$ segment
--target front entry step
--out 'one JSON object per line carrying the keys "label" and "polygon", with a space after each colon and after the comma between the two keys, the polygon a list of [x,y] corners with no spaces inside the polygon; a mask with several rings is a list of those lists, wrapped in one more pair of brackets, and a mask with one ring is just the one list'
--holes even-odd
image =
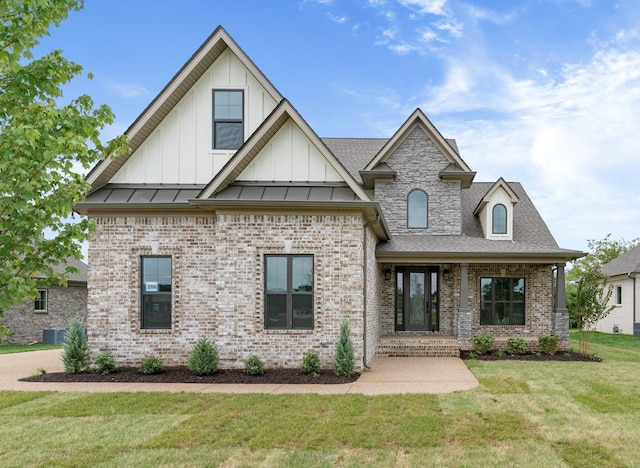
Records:
{"label": "front entry step", "polygon": [[436,336],[386,335],[379,338],[376,352],[376,356],[383,357],[459,357],[460,353],[460,348],[456,337],[441,336]]}

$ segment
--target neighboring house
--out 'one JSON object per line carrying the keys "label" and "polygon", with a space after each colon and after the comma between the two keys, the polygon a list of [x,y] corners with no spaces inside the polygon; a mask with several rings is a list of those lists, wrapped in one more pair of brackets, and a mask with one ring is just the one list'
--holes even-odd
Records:
{"label": "neighboring house", "polygon": [[209,337],[220,349],[221,366],[238,368],[251,353],[260,356],[268,366],[298,367],[306,350],[318,349],[324,367],[331,366],[341,319],[348,319],[360,370],[376,355],[457,355],[460,348],[469,348],[471,336],[486,332],[500,338],[522,337],[536,344],[538,336],[557,333],[564,348],[568,343],[568,321],[564,290],[564,265],[584,253],[559,248],[520,183],[474,183],[475,174],[460,155],[454,140],[446,140],[418,108],[390,138],[320,138],[223,29],[218,27],[129,128],[130,154],[98,163],[87,177],[94,191],[75,208],[97,222],[89,247],[88,335],[93,355],[110,350],[119,363],[135,364],[151,353],[170,363],[185,363],[198,337]]}
{"label": "neighboring house", "polygon": [[86,324],[87,308],[87,274],[88,268],[85,263],[74,259],[69,259],[66,264],[54,266],[55,272],[64,272],[67,266],[73,266],[78,270],[79,274],[70,275],[66,287],[55,285],[45,288],[38,289],[39,293],[38,298],[25,300],[23,304],[6,310],[0,320],[0,324],[8,327],[13,331],[8,342],[17,343],[24,343],[43,342],[43,330],[62,329],[68,328],[71,319],[78,318]]}
{"label": "neighboring house", "polygon": [[596,323],[596,330],[601,332],[631,334],[640,337],[640,300],[640,285],[636,279],[640,271],[640,246],[637,246],[601,267],[601,271],[608,277],[608,283],[613,289],[609,304],[615,306],[608,316]]}

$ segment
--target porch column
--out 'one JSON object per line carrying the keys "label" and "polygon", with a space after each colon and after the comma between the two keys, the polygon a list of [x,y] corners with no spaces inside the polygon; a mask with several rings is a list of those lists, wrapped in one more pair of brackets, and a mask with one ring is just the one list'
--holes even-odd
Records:
{"label": "porch column", "polygon": [[468,284],[468,263],[460,263],[460,305],[458,313],[458,340],[463,341],[469,341],[471,338],[471,312],[468,299],[469,295]]}
{"label": "porch column", "polygon": [[565,263],[558,263],[556,266],[556,294],[554,312],[553,328],[553,332],[558,336],[561,341],[565,341],[569,339],[568,333],[569,325],[569,321],[568,310],[566,304],[565,275]]}

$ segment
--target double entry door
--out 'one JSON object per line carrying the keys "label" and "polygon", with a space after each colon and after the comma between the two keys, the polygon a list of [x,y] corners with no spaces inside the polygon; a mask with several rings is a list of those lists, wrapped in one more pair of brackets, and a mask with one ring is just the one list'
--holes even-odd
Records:
{"label": "double entry door", "polygon": [[439,271],[437,267],[405,267],[396,269],[396,331],[439,331],[439,292],[438,281]]}

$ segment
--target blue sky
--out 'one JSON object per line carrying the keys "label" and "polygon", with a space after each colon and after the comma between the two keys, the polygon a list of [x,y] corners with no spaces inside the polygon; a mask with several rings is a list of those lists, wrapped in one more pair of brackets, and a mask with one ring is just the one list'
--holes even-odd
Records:
{"label": "blue sky", "polygon": [[41,42],[40,52],[58,48],[94,75],[93,80],[78,78],[66,88],[66,99],[88,92],[97,102],[109,104],[118,116],[115,124],[104,132],[106,139],[124,131],[217,26],[222,25],[286,98],[291,102],[321,137],[390,137],[416,107],[420,107],[446,138],[456,138],[464,161],[477,172],[476,181],[521,181],[561,247],[587,250],[587,239],[600,239],[610,232],[615,239],[640,237],[640,4],[637,0],[290,0],[176,1],[154,0],[88,0],[84,10],[73,14]]}

